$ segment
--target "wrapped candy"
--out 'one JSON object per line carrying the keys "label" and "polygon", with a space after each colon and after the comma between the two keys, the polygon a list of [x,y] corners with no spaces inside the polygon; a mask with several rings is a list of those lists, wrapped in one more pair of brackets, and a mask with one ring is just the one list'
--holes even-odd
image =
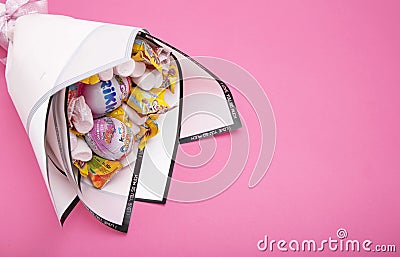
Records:
{"label": "wrapped candy", "polygon": [[133,142],[133,134],[130,128],[123,123],[117,119],[108,117],[104,117],[95,120],[93,129],[85,135],[85,139],[91,149],[99,156],[109,160],[117,160],[122,158],[130,152]]}
{"label": "wrapped candy", "polygon": [[163,81],[163,77],[161,73],[157,70],[156,69],[152,70],[147,69],[143,74],[139,77],[132,78],[136,85],[140,87],[142,89],[147,91],[153,88],[158,88],[162,85]]}
{"label": "wrapped candy", "polygon": [[[115,80],[118,84],[122,94],[122,100],[125,101],[126,101],[129,96],[132,87],[132,83],[130,78],[128,77],[123,77],[116,75],[114,78]],[[113,83],[114,83],[113,79],[112,82]]]}
{"label": "wrapped candy", "polygon": [[146,63],[147,65],[151,65],[152,66],[160,72],[162,72],[162,66],[157,53],[151,46],[148,42],[143,39],[137,38],[134,43],[132,51],[132,59],[136,61],[142,61]]}
{"label": "wrapped candy", "polygon": [[87,103],[91,109],[93,113],[94,117],[100,117],[113,110],[120,106],[122,101],[122,94],[120,89],[115,80],[114,81],[110,80],[111,81],[103,81],[99,83],[89,86],[82,86],[80,91],[83,96],[87,99]]}
{"label": "wrapped candy", "polygon": [[135,61],[135,67],[134,71],[130,74],[130,77],[133,78],[141,77],[144,73],[146,69],[146,64],[145,66],[144,62]]}
{"label": "wrapped candy", "polygon": [[134,60],[130,59],[130,60],[126,62],[115,67],[114,68],[113,70],[114,74],[124,77],[128,77],[129,76],[134,72],[136,64]]}
{"label": "wrapped candy", "polygon": [[[118,75],[123,77],[127,77],[129,76],[133,78],[142,76],[144,73],[146,69],[146,65],[142,62],[137,62],[132,59],[129,60],[129,61],[121,64],[113,68],[102,71],[97,74],[99,80],[103,81],[107,81],[112,79],[114,75]],[[90,82],[95,81],[96,75],[95,76],[93,80],[93,76],[81,81],[87,84],[94,84],[98,82],[100,81],[98,81],[94,83],[90,83]],[[92,78],[92,80],[89,79]]]}
{"label": "wrapped candy", "polygon": [[[132,128],[133,124],[129,117],[125,111],[122,106],[118,107],[118,108],[111,112],[106,115],[108,117],[115,118],[122,122],[127,126],[130,128]],[[138,132],[134,132],[135,135]]]}
{"label": "wrapped candy", "polygon": [[101,189],[105,184],[111,180],[112,176],[116,174],[117,171],[112,172],[104,175],[99,175],[92,171],[94,170],[90,169],[88,174],[93,184],[97,189]]}
{"label": "wrapped candy", "polygon": [[94,186],[99,189],[103,187],[111,178],[116,172],[120,170],[123,166],[120,162],[108,160],[95,155],[87,162],[79,161],[75,161],[74,164],[79,170],[81,175],[85,177],[89,176]]}
{"label": "wrapped candy", "polygon": [[70,132],[70,136],[71,154],[72,159],[81,161],[86,162],[92,159],[92,152],[88,145],[87,144],[81,137],[77,137],[75,134]]}
{"label": "wrapped candy", "polygon": [[137,125],[142,125],[146,122],[147,118],[147,116],[141,116],[132,108],[127,105],[128,104],[123,103],[121,107],[122,107],[126,114],[128,116],[130,121],[131,121]]}
{"label": "wrapped candy", "polygon": [[154,88],[148,91],[146,91],[138,87],[136,87],[131,90],[131,93],[127,101],[127,105],[133,109],[141,116],[152,114],[158,114],[163,113],[169,110],[171,108],[168,104],[164,99],[165,89]]}
{"label": "wrapped candy", "polygon": [[174,95],[175,91],[175,87],[177,82],[178,76],[178,68],[174,65],[171,64],[168,69],[164,70],[163,71],[164,80],[161,86],[161,88],[168,88]]}
{"label": "wrapped candy", "polygon": [[122,78],[118,76],[114,76],[111,80],[107,81],[102,81],[96,84],[88,86],[86,85],[80,85],[79,92],[81,95],[85,97],[86,102],[92,111],[94,117],[99,117],[103,116],[107,113],[114,110],[120,106],[123,100],[127,98],[131,87],[132,83],[129,78]]}
{"label": "wrapped candy", "polygon": [[93,125],[93,118],[92,113],[88,105],[87,105],[83,96],[77,96],[77,85],[72,85],[68,94],[68,104],[67,102],[68,107],[67,112],[69,124],[70,128],[75,127],[76,131],[83,134],[88,132],[92,129]]}
{"label": "wrapped candy", "polygon": [[138,147],[139,149],[143,149],[146,145],[147,141],[158,134],[159,130],[157,122],[154,119],[150,118],[141,126],[140,132],[137,134],[136,139],[139,143]]}
{"label": "wrapped candy", "polygon": [[[132,122],[128,114],[122,106],[120,106],[115,110],[107,114],[107,117],[110,117],[115,118],[122,122],[128,127],[130,128],[133,134],[134,135],[135,135],[140,132],[140,128],[139,128],[138,124]],[[131,109],[130,107],[129,109]]]}

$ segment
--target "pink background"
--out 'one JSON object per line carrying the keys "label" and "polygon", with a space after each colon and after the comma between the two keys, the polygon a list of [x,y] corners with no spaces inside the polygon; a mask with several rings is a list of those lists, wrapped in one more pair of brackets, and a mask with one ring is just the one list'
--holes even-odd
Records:
{"label": "pink background", "polygon": [[[274,239],[296,240],[311,239],[322,240],[335,235],[338,228],[346,228],[351,239],[368,239],[381,244],[395,244],[400,252],[400,175],[399,171],[400,123],[399,116],[400,68],[400,5],[398,1],[213,1],[206,0],[195,2],[174,0],[168,1],[77,1],[53,1],[48,6],[51,13],[68,15],[79,18],[145,27],[154,34],[191,55],[209,55],[233,61],[252,73],[263,87],[273,106],[277,123],[277,144],[274,159],[267,175],[255,189],[248,189],[247,184],[259,151],[257,121],[254,112],[247,115],[245,120],[251,132],[251,153],[245,170],[236,183],[222,194],[210,200],[191,204],[168,202],[164,207],[136,202],[128,235],[124,235],[107,228],[94,219],[82,205],[78,205],[66,222],[63,228],[59,226],[27,136],[7,93],[4,76],[0,77],[0,110],[3,121],[0,125],[1,144],[0,149],[1,176],[0,199],[2,207],[0,213],[0,256],[273,256],[279,256],[279,252],[258,252],[256,243],[266,235]],[[206,177],[198,170],[189,170],[177,167],[174,174],[177,178],[202,179]],[[326,251],[321,253],[287,253],[286,256],[340,256],[344,253]],[[396,256],[396,253],[355,253],[351,256]],[[225,158],[214,158],[208,167],[219,169]],[[238,95],[236,100],[239,110],[249,108],[244,99]],[[220,143],[229,142],[229,134],[216,139]],[[193,143],[186,151],[195,151],[197,146]]]}

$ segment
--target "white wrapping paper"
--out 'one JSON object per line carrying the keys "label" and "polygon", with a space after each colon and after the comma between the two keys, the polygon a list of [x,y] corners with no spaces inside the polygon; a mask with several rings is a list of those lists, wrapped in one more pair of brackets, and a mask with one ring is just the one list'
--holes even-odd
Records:
{"label": "white wrapping paper", "polygon": [[[28,134],[58,218],[62,223],[80,199],[96,218],[108,226],[123,232],[127,231],[132,211],[134,200],[158,203],[166,203],[170,177],[172,173],[178,142],[185,143],[241,127],[239,116],[237,117],[233,100],[228,88],[205,68],[195,62],[177,49],[137,28],[75,19],[70,17],[42,14],[33,14],[17,18],[13,40],[9,45],[6,70],[8,90]],[[180,72],[180,80],[176,88],[176,92],[166,97],[168,103],[178,105],[166,115],[160,115],[161,133],[149,141],[144,151],[139,151],[136,163],[121,170],[102,190],[96,189],[73,169],[69,152],[69,136],[65,115],[66,87],[92,75],[125,62],[131,58],[132,45],[138,33],[162,46],[171,50]],[[214,113],[219,119],[211,120],[208,116],[192,115],[203,112]],[[206,94],[213,95],[208,99],[204,98]],[[196,76],[202,79],[188,79]],[[191,101],[184,100],[190,95]]]}

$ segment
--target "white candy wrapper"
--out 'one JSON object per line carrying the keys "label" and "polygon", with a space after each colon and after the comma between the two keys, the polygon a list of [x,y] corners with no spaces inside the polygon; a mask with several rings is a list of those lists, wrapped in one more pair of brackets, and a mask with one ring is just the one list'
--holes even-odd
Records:
{"label": "white candy wrapper", "polygon": [[[58,218],[62,224],[79,199],[95,217],[105,225],[122,232],[127,232],[133,206],[134,200],[156,203],[165,203],[178,144],[189,142],[235,129],[241,127],[232,96],[226,85],[206,69],[177,49],[150,35],[144,30],[139,28],[81,20],[63,16],[44,14],[30,14],[18,18],[15,23],[12,40],[9,44],[6,69],[6,77],[9,93],[28,134]],[[165,99],[172,106],[177,106],[158,119],[160,133],[149,141],[143,151],[139,150],[136,156],[128,155],[133,160],[125,160],[124,168],[117,173],[105,187],[100,190],[93,187],[88,179],[83,178],[72,164],[70,152],[69,132],[66,117],[66,99],[68,86],[90,76],[104,71],[131,60],[132,45],[138,34],[169,50],[179,71],[179,78],[174,93],[167,94]],[[204,112],[211,113],[220,119],[210,119],[209,116],[193,115]],[[185,79],[194,76],[202,79]],[[190,101],[184,100],[190,95]],[[207,94],[213,97],[207,98]]]}

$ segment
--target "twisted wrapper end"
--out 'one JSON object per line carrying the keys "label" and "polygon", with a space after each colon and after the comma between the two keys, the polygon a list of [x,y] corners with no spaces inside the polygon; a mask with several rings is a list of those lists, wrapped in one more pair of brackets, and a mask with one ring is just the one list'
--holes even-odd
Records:
{"label": "twisted wrapper end", "polygon": [[[0,4],[0,46],[6,50],[8,49],[9,42],[13,40],[13,30],[15,25],[15,21],[20,17],[25,15],[37,13],[48,13],[48,9],[47,0],[7,0],[5,4]],[[6,58],[0,60],[4,65]]]}

